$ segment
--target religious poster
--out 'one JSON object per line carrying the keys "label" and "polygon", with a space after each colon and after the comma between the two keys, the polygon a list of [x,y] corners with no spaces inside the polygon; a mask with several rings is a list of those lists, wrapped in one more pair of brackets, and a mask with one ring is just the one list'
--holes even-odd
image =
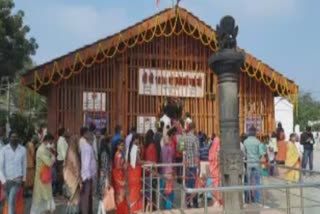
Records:
{"label": "religious poster", "polygon": [[137,119],[137,133],[140,134],[146,134],[149,129],[152,129],[155,133],[157,129],[156,130],[157,125],[156,127],[157,120],[156,122],[156,117],[144,116],[138,116]]}
{"label": "religious poster", "polygon": [[204,97],[205,73],[199,72],[172,71],[166,70],[145,69],[141,68],[139,71],[139,94],[142,95],[165,96],[188,97]]}
{"label": "religious poster", "polygon": [[89,127],[90,124],[94,124],[96,127],[97,132],[101,132],[99,131],[103,128],[107,128],[107,114],[105,113],[99,113],[89,112],[85,112],[84,115],[84,126]]}
{"label": "religious poster", "polygon": [[83,92],[83,110],[86,111],[105,111],[106,109],[106,93],[96,92]]}
{"label": "religious poster", "polygon": [[257,132],[257,133],[261,133],[263,130],[263,121],[261,116],[249,116],[251,117],[247,117],[245,121],[245,132],[248,133],[248,132],[250,128],[250,127],[254,126],[256,128]]}

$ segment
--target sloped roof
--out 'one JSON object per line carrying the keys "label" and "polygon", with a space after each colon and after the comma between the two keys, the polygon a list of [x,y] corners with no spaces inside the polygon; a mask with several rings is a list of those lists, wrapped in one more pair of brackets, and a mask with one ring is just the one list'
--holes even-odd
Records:
{"label": "sloped roof", "polygon": [[[218,47],[216,39],[216,33],[213,28],[185,9],[179,7],[175,9],[173,8],[166,9],[132,26],[125,29],[120,32],[102,39],[78,49],[60,57],[38,66],[27,72],[23,77],[23,83],[37,91],[43,86],[58,82],[72,75],[72,71],[75,73],[79,72],[85,67],[89,67],[94,63],[86,63],[88,58],[102,61],[107,58],[111,58],[120,52],[125,51],[126,48],[130,48],[145,42],[150,42],[153,38],[162,36],[156,31],[158,26],[161,32],[161,25],[166,23],[170,20],[174,19],[179,22],[184,26],[187,22],[189,30],[188,34],[192,34],[197,31],[199,36],[195,39],[201,40],[202,44],[211,48],[213,52],[217,51]],[[295,83],[245,51],[246,55],[246,62],[241,71],[247,72],[250,77],[254,77],[268,86],[276,93],[281,96],[291,95],[296,96],[298,92],[298,87]],[[154,29],[152,38],[147,39],[146,31]],[[58,75],[60,80],[53,80],[54,75]],[[66,69],[72,70],[68,74],[63,74]],[[82,68],[76,68],[76,64],[82,64]],[[182,27],[182,30],[187,30]],[[194,30],[189,27],[192,26]],[[293,100],[289,98],[290,102]]]}

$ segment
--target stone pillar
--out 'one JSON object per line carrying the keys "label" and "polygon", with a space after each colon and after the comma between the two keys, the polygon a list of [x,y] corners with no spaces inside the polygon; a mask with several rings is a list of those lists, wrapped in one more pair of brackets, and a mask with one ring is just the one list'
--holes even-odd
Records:
{"label": "stone pillar", "polygon": [[[240,67],[244,61],[244,53],[238,50],[236,46],[236,38],[238,30],[234,20],[231,16],[225,16],[220,22],[220,26],[217,26],[217,33],[220,50],[209,58],[209,64],[211,68],[218,76],[219,118],[221,143],[220,160],[220,166],[222,177],[222,186],[233,186],[242,185],[243,161],[240,149],[239,116],[239,81]],[[234,213],[241,213],[243,206],[243,193],[239,192],[223,193],[223,200],[225,213],[229,214]]]}

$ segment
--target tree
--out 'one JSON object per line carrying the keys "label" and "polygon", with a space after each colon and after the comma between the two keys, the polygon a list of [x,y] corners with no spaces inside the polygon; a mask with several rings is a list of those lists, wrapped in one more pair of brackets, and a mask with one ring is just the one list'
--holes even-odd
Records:
{"label": "tree", "polygon": [[0,3],[0,72],[0,79],[4,76],[8,76],[14,78],[16,74],[22,71],[25,65],[31,62],[30,56],[35,54],[35,52],[38,46],[34,38],[27,39],[27,35],[30,30],[28,26],[23,24],[24,12],[20,10],[15,14],[12,14],[12,10],[14,6],[13,0],[1,0]]}
{"label": "tree", "polygon": [[[308,125],[308,121],[315,121],[320,120],[320,102],[316,100],[312,97],[311,93],[306,92],[302,92],[299,97],[298,106],[298,113],[295,118],[295,123],[301,125],[299,126],[303,129]],[[314,129],[320,128],[318,126],[316,127],[315,125]]]}

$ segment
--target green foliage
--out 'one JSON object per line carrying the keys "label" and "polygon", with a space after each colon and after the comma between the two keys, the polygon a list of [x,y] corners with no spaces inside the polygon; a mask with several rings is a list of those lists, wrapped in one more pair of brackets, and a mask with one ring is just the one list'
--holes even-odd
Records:
{"label": "green foliage", "polygon": [[0,110],[0,127],[5,127],[7,119],[7,112],[5,111]]}
{"label": "green foliage", "polygon": [[13,102],[15,106],[19,106],[21,105],[21,101],[23,101],[23,111],[27,114],[31,115],[31,118],[33,122],[39,124],[44,120],[46,119],[47,107],[46,99],[42,96],[26,87],[22,86],[23,85],[18,85],[12,92],[12,96]]}
{"label": "green foliage", "polygon": [[30,117],[29,117],[24,114],[20,113],[14,113],[16,114],[12,114],[10,118],[10,123],[11,129],[16,131],[18,134],[20,138],[24,143],[28,141],[31,136],[35,133],[35,127],[32,122]]}
{"label": "green foliage", "polygon": [[[302,92],[299,97],[298,106],[298,114],[295,118],[295,124],[299,124],[302,130],[308,125],[308,121],[315,121],[320,120],[320,102],[316,100],[312,97],[311,93],[306,93]],[[312,128],[316,131],[320,131],[320,126],[315,126]]]}
{"label": "green foliage", "polygon": [[19,10],[16,14],[12,14],[12,10],[14,6],[13,0],[0,0],[0,72],[0,80],[2,76],[9,76],[13,79],[17,73],[23,69],[25,65],[31,62],[30,56],[35,54],[35,50],[39,47],[38,46],[34,38],[27,39],[27,34],[30,30],[29,26],[23,24],[24,12]]}

